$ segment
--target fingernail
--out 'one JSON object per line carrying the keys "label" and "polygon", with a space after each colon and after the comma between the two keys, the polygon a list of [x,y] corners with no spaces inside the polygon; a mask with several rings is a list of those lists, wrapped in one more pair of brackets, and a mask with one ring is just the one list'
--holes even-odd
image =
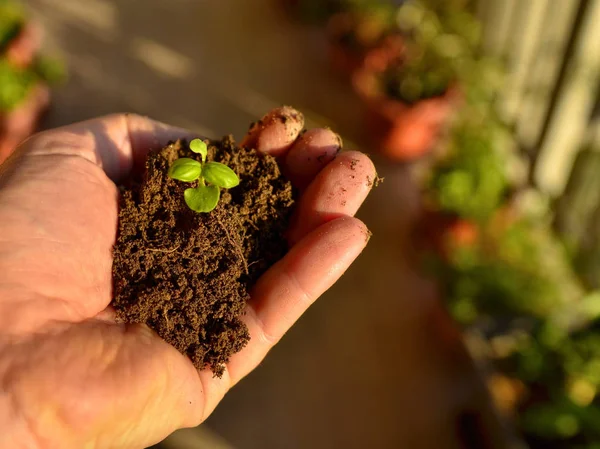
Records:
{"label": "fingernail", "polygon": [[338,150],[337,148],[337,153],[341,152],[343,148],[343,140],[340,134],[335,133],[335,135],[337,140]]}

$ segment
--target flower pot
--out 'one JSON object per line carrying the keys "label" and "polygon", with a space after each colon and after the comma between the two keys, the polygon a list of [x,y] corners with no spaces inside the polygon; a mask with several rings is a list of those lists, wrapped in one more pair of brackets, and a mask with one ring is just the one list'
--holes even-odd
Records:
{"label": "flower pot", "polygon": [[50,100],[50,94],[47,86],[40,84],[32,89],[28,97],[19,105],[14,109],[8,112],[4,112],[0,113],[0,164],[10,156],[17,146],[21,142],[35,132],[40,119],[47,108]]}
{"label": "flower pot", "polygon": [[16,67],[25,68],[31,66],[41,45],[42,35],[41,28],[36,24],[32,22],[26,22],[21,28],[19,32],[8,44],[5,50],[5,56],[8,61]]}
{"label": "flower pot", "polygon": [[353,87],[365,104],[367,125],[376,150],[390,160],[403,162],[416,160],[431,151],[438,140],[450,118],[460,97],[458,86],[451,86],[444,95],[419,101],[413,104],[407,104],[389,97],[381,90],[379,77],[389,66],[394,59],[393,54],[385,49],[376,49],[368,54],[361,69],[356,72],[353,77]]}

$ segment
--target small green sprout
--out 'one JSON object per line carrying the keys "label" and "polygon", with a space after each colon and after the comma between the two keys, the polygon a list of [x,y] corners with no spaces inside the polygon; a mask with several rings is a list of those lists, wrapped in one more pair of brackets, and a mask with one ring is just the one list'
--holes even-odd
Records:
{"label": "small green sprout", "polygon": [[232,169],[222,163],[214,162],[206,162],[208,151],[206,143],[199,139],[195,139],[190,142],[190,148],[193,152],[201,155],[202,162],[189,158],[181,158],[176,160],[169,169],[169,177],[176,180],[186,182],[191,182],[198,181],[197,187],[185,190],[184,195],[185,202],[191,210],[200,213],[207,213],[215,209],[219,201],[221,188],[232,188],[238,186],[240,182],[238,177]]}

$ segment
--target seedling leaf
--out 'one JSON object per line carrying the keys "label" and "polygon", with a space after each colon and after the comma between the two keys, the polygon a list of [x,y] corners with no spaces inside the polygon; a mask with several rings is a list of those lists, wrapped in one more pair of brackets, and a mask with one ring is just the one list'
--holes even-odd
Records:
{"label": "seedling leaf", "polygon": [[221,163],[215,162],[208,162],[202,166],[202,177],[209,183],[216,186],[229,189],[239,185],[240,181],[235,172],[229,167]]}
{"label": "seedling leaf", "polygon": [[191,210],[200,213],[208,213],[215,209],[220,198],[220,189],[216,186],[199,186],[196,188],[192,188],[185,190],[184,195],[185,202]]}
{"label": "seedling leaf", "polygon": [[202,172],[202,165],[198,161],[188,158],[180,158],[175,161],[170,167],[168,175],[173,179],[186,182],[192,182],[198,179]]}
{"label": "seedling leaf", "polygon": [[190,148],[194,153],[201,154],[202,160],[202,162],[205,162],[207,157],[207,151],[208,153],[207,145],[205,142],[200,139],[194,139],[189,144]]}

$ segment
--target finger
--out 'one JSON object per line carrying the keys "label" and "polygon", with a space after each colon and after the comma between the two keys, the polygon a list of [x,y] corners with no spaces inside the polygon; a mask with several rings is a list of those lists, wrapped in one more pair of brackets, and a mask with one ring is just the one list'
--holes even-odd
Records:
{"label": "finger", "polygon": [[283,156],[289,150],[300,134],[304,126],[304,118],[301,113],[290,107],[285,106],[273,110],[266,115],[260,120],[252,125],[248,133],[241,143],[241,146],[245,148],[253,148],[263,153],[267,153],[277,157]]}
{"label": "finger", "polygon": [[339,135],[328,129],[317,129],[319,128],[306,131],[291,148],[285,158],[284,169],[285,173],[295,186],[302,190],[306,188],[315,177],[328,163],[332,161],[342,148],[342,140]]}
{"label": "finger", "polygon": [[191,131],[167,125],[148,118],[133,114],[115,114],[74,124],[37,134],[25,142],[19,149],[15,157],[44,155],[79,156],[101,167],[112,180],[119,180],[130,174],[132,168],[143,166],[147,153],[153,150],[162,148],[170,141],[182,138],[191,138],[195,136]]}
{"label": "finger", "polygon": [[374,165],[367,156],[359,152],[352,151],[341,153],[320,172],[301,197],[296,208],[287,239],[293,244],[315,229],[327,222],[342,216],[354,216],[368,195],[376,179],[376,173]]}
{"label": "finger", "polygon": [[359,219],[344,217],[323,225],[305,237],[302,241],[292,248],[288,254],[261,277],[252,292],[252,298],[248,305],[244,319],[248,327],[251,338],[249,345],[239,353],[233,356],[228,366],[232,384],[238,381],[256,366],[287,331],[315,300],[335,283],[364,249],[371,234]]}

